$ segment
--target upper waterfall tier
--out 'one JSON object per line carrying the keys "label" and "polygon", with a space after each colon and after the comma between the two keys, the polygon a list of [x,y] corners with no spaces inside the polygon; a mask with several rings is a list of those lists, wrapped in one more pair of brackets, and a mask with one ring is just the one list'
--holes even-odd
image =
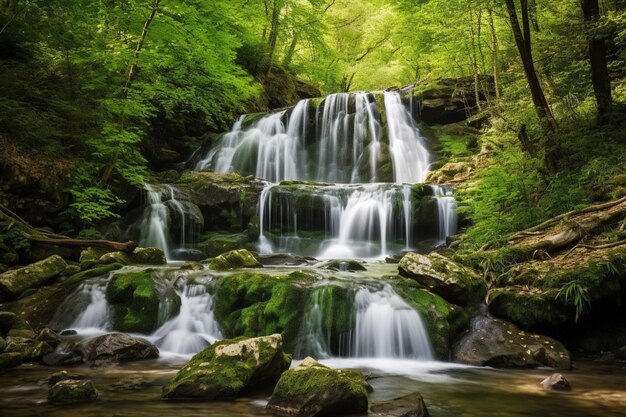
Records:
{"label": "upper waterfall tier", "polygon": [[257,120],[241,117],[229,132],[196,165],[197,169],[210,168],[217,172],[239,172],[245,175],[251,175],[275,183],[286,180],[307,180],[320,182],[349,184],[382,182],[411,183],[423,182],[427,173],[430,160],[429,152],[408,108],[403,102],[399,93],[385,91],[384,95],[360,92],[332,94],[319,102],[309,99],[300,101],[295,107],[269,114]]}

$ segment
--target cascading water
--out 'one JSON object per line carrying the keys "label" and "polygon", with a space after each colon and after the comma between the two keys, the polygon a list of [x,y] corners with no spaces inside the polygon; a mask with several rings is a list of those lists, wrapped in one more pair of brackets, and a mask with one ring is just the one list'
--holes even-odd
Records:
{"label": "cascading water", "polygon": [[455,198],[453,197],[451,188],[444,186],[433,186],[436,198],[438,211],[439,227],[439,245],[445,245],[448,237],[457,233],[457,225],[456,202]]}
{"label": "cascading water", "polygon": [[103,277],[91,279],[83,283],[72,293],[67,297],[57,310],[55,315],[52,320],[50,325],[54,328],[62,329],[69,328],[77,330],[83,333],[96,333],[106,331],[110,329],[109,315],[109,305],[105,297],[106,286],[110,278],[110,274]]}

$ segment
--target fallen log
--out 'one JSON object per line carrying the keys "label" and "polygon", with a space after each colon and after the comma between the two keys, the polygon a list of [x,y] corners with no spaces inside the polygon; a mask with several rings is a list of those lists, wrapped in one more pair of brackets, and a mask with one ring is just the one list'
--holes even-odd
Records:
{"label": "fallen log", "polygon": [[27,239],[32,242],[43,244],[70,247],[94,247],[106,249],[113,251],[132,252],[138,247],[138,243],[133,241],[123,242],[125,243],[105,240],[92,240],[66,239],[55,239],[27,236]]}

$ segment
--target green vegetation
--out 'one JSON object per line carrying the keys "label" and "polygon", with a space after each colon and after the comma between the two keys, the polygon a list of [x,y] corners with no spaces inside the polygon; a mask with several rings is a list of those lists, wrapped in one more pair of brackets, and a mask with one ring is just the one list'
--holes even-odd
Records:
{"label": "green vegetation", "polygon": [[121,273],[114,275],[107,286],[106,293],[107,301],[114,307],[114,325],[117,330],[128,332],[134,332],[149,333],[157,327],[158,321],[159,299],[152,276],[153,270],[149,269],[139,272],[133,272]]}

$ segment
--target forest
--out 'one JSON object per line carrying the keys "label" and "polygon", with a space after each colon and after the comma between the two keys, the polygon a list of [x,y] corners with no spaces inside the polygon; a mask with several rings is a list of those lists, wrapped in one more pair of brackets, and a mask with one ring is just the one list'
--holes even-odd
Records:
{"label": "forest", "polygon": [[[66,403],[83,402],[71,412],[106,416],[113,405],[125,414],[294,415],[445,416],[476,415],[619,416],[626,398],[626,0],[46,0],[0,0],[0,404],[12,415],[67,415]],[[36,405],[27,396],[42,397]]]}

